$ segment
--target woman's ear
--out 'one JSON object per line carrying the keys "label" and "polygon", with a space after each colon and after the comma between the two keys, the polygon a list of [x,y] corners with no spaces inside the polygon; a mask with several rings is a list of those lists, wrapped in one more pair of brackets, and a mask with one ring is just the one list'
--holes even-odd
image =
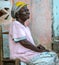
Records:
{"label": "woman's ear", "polygon": [[18,11],[15,15],[16,18],[19,18],[19,14]]}

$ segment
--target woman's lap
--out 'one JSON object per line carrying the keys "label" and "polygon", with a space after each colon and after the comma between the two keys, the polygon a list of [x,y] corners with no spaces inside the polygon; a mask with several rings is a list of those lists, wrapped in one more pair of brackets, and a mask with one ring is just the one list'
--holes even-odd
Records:
{"label": "woman's lap", "polygon": [[43,53],[39,54],[31,59],[30,60],[29,65],[55,65],[56,63],[57,61],[58,63],[58,57],[56,53],[54,52],[41,52]]}

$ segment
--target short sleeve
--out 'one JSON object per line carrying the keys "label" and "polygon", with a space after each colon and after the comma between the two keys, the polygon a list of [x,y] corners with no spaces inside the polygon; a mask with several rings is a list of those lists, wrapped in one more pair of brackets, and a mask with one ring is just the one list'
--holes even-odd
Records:
{"label": "short sleeve", "polygon": [[12,28],[12,33],[13,31],[12,36],[15,42],[19,42],[18,41],[26,39],[26,35],[24,30],[21,26],[17,25],[14,24]]}

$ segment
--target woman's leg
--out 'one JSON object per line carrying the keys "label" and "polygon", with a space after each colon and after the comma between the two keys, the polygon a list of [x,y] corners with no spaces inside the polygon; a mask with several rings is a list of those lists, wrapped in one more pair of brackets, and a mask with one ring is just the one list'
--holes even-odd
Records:
{"label": "woman's leg", "polygon": [[[30,61],[31,61],[29,65],[53,65],[57,65],[57,64],[59,61],[58,62],[58,57],[56,53],[54,52],[41,52],[43,53],[39,54],[31,59]],[[33,64],[31,64],[31,63],[32,63]]]}

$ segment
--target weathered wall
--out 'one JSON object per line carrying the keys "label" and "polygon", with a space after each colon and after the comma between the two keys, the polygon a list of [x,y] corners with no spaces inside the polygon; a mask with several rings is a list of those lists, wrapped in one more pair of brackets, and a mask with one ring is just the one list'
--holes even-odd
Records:
{"label": "weathered wall", "polygon": [[47,48],[49,48],[47,49],[51,48],[51,36],[52,32],[51,34],[52,29],[51,26],[52,22],[51,17],[51,0],[32,0],[32,23],[31,28],[33,35],[33,36],[35,40],[35,42],[37,42],[43,45]]}
{"label": "weathered wall", "polygon": [[59,0],[53,0],[53,18],[54,20],[53,21],[54,25],[53,23],[54,35],[56,38],[57,36],[59,40]]}

